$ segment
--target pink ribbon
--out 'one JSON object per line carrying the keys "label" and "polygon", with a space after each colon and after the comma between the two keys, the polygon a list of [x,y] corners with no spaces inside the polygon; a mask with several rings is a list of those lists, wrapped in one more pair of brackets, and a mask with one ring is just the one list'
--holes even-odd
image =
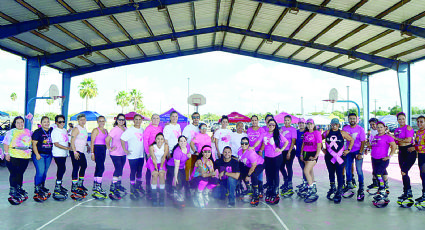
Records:
{"label": "pink ribbon", "polygon": [[339,164],[343,164],[344,160],[340,157],[343,155],[344,149],[345,148],[341,148],[338,152],[333,151],[331,148],[332,141],[331,139],[331,144],[327,144],[327,150],[329,154],[333,157],[331,160],[331,161],[334,165],[337,161]]}
{"label": "pink ribbon", "polygon": [[330,141],[329,145],[330,147],[334,147],[336,150],[338,147],[338,146],[336,142],[337,141],[337,137],[336,136],[332,136],[330,137]]}

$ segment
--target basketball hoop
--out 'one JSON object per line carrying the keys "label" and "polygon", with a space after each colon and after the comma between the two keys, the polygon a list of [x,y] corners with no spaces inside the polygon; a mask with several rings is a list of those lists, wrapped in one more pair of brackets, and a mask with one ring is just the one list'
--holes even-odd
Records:
{"label": "basketball hoop", "polygon": [[59,102],[60,107],[63,107],[64,102],[66,97],[64,96],[53,96],[53,100],[55,100],[60,99],[58,100]]}
{"label": "basketball hoop", "polygon": [[198,111],[198,107],[202,105],[206,104],[206,99],[203,95],[199,94],[192,94],[188,99],[188,104],[195,106],[196,110],[197,113]]}

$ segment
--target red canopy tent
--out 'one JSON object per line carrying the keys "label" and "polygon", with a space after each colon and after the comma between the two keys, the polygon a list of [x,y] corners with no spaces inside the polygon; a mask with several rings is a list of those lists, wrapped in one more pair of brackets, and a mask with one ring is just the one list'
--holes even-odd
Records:
{"label": "red canopy tent", "polygon": [[[229,119],[229,123],[246,122],[250,122],[251,120],[250,118],[246,116],[236,112],[233,112],[227,115]],[[221,119],[218,121],[221,122]]]}
{"label": "red canopy tent", "polygon": [[283,112],[279,114],[274,116],[274,120],[275,119],[277,123],[284,123],[284,120],[285,116],[290,115],[292,119],[292,122],[290,123],[294,124],[298,123],[299,119],[299,118],[288,113],[284,112]]}
{"label": "red canopy tent", "polygon": [[[138,114],[135,112],[130,112],[126,114],[125,115],[125,119],[128,120],[132,120],[134,119],[134,115]],[[148,117],[141,115],[143,119],[143,120],[148,121],[150,120]],[[116,118],[117,117],[113,118],[116,119]]]}

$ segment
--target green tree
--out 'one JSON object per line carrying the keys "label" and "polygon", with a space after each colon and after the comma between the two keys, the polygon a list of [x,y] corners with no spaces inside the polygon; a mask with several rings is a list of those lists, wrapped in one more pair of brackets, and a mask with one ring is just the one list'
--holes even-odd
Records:
{"label": "green tree", "polygon": [[115,100],[117,104],[117,105],[122,107],[122,113],[124,113],[124,109],[129,106],[130,102],[131,99],[129,94],[125,91],[120,91],[116,96]]}
{"label": "green tree", "polygon": [[424,112],[424,110],[422,110],[417,107],[412,107],[412,113],[413,115],[418,114],[423,114]]}
{"label": "green tree", "polygon": [[401,112],[401,107],[397,105],[395,106],[390,109],[390,113],[391,115],[395,115],[400,112]]}
{"label": "green tree", "polygon": [[88,100],[93,98],[97,96],[98,94],[98,90],[97,86],[95,82],[92,78],[85,78],[79,85],[79,94],[81,98],[86,99],[86,110],[88,110]]}
{"label": "green tree", "polygon": [[14,91],[10,96],[11,99],[14,103],[17,99],[17,95]]}
{"label": "green tree", "polygon": [[340,118],[340,119],[344,119],[345,115],[345,114],[340,111],[336,110],[335,110],[331,113],[334,115]]}
{"label": "green tree", "polygon": [[208,114],[202,114],[201,116],[201,120],[206,121],[217,121],[222,117],[216,114],[210,113],[206,113]]}
{"label": "green tree", "polygon": [[130,98],[130,103],[134,104],[133,105],[134,111],[139,112],[137,113],[142,113],[144,106],[142,101],[143,97],[141,92],[138,90],[135,89],[131,90],[129,94]]}
{"label": "green tree", "polygon": [[49,106],[49,112],[51,112],[51,105],[53,105],[54,101],[53,99],[47,99],[46,102]]}

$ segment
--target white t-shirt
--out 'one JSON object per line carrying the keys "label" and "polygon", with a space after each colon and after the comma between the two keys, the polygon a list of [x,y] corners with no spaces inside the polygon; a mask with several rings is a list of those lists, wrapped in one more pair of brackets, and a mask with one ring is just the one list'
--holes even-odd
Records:
{"label": "white t-shirt", "polygon": [[178,142],[178,137],[182,135],[181,128],[179,124],[172,125],[174,124],[169,124],[165,126],[163,132],[165,140],[169,141],[168,142],[169,150],[170,154],[171,152],[174,147]]}
{"label": "white t-shirt", "polygon": [[238,152],[241,147],[241,140],[243,137],[247,137],[247,134],[243,132],[243,133],[240,134],[236,132],[233,132],[231,136],[231,146],[230,144],[232,151],[232,156],[238,157]]}
{"label": "white t-shirt", "polygon": [[161,148],[157,148],[159,147],[155,144],[153,147],[154,147],[154,154],[156,158],[157,162],[157,164],[160,164],[161,162],[161,160],[165,153],[164,154],[165,148],[165,144],[166,143],[162,144]]}
{"label": "white t-shirt", "polygon": [[224,147],[232,145],[231,144],[231,139],[232,131],[228,129],[220,129],[216,131],[214,135],[214,138],[218,140],[218,147],[217,152],[218,150],[221,155],[223,152]]}
{"label": "white t-shirt", "polygon": [[[191,124],[187,126],[186,126],[183,131],[183,135],[187,138],[187,142],[189,145],[191,141],[194,136],[198,133],[200,133],[199,127],[192,124]],[[191,149],[190,151],[192,155],[194,153]]]}
{"label": "white t-shirt", "polygon": [[[69,145],[69,138],[67,130],[65,129],[54,128],[51,134],[52,142],[53,143],[57,143],[63,146],[68,147]],[[65,150],[55,146],[54,144],[52,150],[52,155],[55,157],[67,157],[68,155],[68,150]]]}
{"label": "white t-shirt", "polygon": [[121,135],[121,140],[126,141],[128,145],[128,151],[131,153],[127,155],[128,160],[129,159],[134,159],[143,158],[144,156],[143,136],[143,132],[144,132],[143,128],[138,129],[134,127],[129,127],[131,128],[127,128],[125,132]]}

